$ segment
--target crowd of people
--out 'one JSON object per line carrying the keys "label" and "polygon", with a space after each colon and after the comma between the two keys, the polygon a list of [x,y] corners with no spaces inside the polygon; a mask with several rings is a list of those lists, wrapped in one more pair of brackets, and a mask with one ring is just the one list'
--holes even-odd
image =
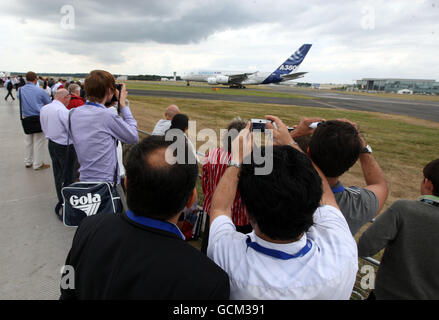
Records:
{"label": "crowd of people", "polygon": [[[210,150],[201,162],[187,134],[189,118],[175,105],[170,105],[155,126],[152,135],[138,142],[137,123],[129,108],[128,93],[124,84],[117,86],[113,76],[106,71],[93,70],[82,84],[60,82],[39,86],[37,74],[30,72],[26,74],[26,83],[17,90],[24,117],[40,116],[41,132],[26,135],[25,166],[40,170],[50,167],[42,162],[43,144],[47,138],[57,194],[56,215],[62,219],[63,198],[61,188],[75,182],[108,182],[127,203],[117,214],[97,214],[85,218],[78,227],[66,261],[75,271],[75,287],[61,287],[61,299],[349,299],[356,279],[359,256],[370,256],[385,249],[370,299],[439,299],[438,255],[439,235],[436,231],[439,226],[439,159],[431,161],[424,167],[419,200],[398,200],[381,213],[390,190],[385,176],[357,124],[345,119],[303,118],[292,131],[277,116],[267,115],[267,128],[272,130],[273,145],[254,146],[251,124],[238,117],[231,120],[221,146]],[[201,164],[201,183],[204,201],[203,209],[209,216],[200,252],[187,243],[180,227],[182,212],[197,203],[196,181]],[[342,185],[342,176],[359,160],[366,187]],[[255,152],[272,155],[273,169],[267,174],[254,174],[262,165],[255,156]],[[133,145],[122,163],[117,151],[120,147],[118,141]],[[368,222],[373,222],[360,237],[357,245],[354,237]],[[182,139],[167,139],[167,134],[173,130],[181,134]],[[177,152],[185,152],[183,159],[194,157],[197,161],[170,161],[181,156]],[[168,152],[174,143],[183,144],[183,148]],[[312,122],[321,122],[316,129],[309,127]]]}

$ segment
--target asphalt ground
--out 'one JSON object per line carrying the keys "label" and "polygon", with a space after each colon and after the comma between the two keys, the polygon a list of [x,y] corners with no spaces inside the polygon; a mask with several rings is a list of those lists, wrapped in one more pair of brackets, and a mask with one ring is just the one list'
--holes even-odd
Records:
{"label": "asphalt ground", "polygon": [[[19,107],[18,100],[5,102],[6,89],[0,87],[0,143],[2,148],[0,166],[0,219],[0,300],[9,299],[17,299],[21,300],[34,299],[42,300],[51,299],[58,299],[60,294],[59,288],[61,275],[60,271],[66,259],[76,228],[66,228],[55,216],[54,209],[57,199],[54,184],[52,167],[41,171],[35,171],[31,168],[25,168],[24,161],[24,135],[19,118]],[[51,164],[46,142],[44,159],[45,163]],[[16,97],[15,89],[12,94]]]}
{"label": "asphalt ground", "polygon": [[[383,98],[375,96],[367,96],[332,92],[313,90],[304,90],[279,86],[279,88],[271,88],[270,92],[285,92],[295,94],[305,95],[312,98],[310,99],[282,98],[274,97],[265,97],[246,95],[232,95],[217,93],[202,93],[150,90],[129,89],[129,95],[138,96],[144,96],[176,98],[219,100],[241,102],[271,104],[294,105],[309,107],[317,107],[365,111],[408,116],[421,119],[439,122],[439,102],[426,101]],[[258,90],[256,89],[238,89],[220,88],[220,90]]]}

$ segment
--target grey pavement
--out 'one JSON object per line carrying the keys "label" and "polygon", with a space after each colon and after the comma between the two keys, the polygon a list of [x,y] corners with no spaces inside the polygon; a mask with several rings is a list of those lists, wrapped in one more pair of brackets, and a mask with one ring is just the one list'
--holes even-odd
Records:
{"label": "grey pavement", "polygon": [[[56,199],[52,168],[39,171],[24,168],[24,135],[19,118],[19,109],[18,100],[5,102],[6,89],[0,88],[0,143],[2,148],[0,166],[0,182],[2,186],[0,192],[0,299],[59,299],[60,270],[64,263],[74,235],[75,229],[66,227],[55,217],[54,210]],[[44,162],[51,164],[50,157],[47,150]]]}
{"label": "grey pavement", "polygon": [[271,87],[270,92],[285,92],[293,94],[307,95],[310,99],[283,98],[275,97],[265,97],[223,94],[220,93],[229,90],[261,90],[259,89],[232,89],[220,87],[219,93],[202,93],[148,90],[141,90],[129,89],[129,95],[181,98],[220,100],[241,102],[273,104],[293,105],[311,107],[329,108],[376,112],[408,116],[421,119],[439,122],[439,102],[426,101],[384,98],[377,96],[366,96],[315,90],[306,90],[281,86]]}

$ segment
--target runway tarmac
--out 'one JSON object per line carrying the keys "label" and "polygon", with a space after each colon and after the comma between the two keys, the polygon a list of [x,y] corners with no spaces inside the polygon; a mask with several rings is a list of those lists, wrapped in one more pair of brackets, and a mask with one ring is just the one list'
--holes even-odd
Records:
{"label": "runway tarmac", "polygon": [[[217,93],[200,93],[150,90],[139,90],[129,89],[129,95],[162,97],[200,99],[232,101],[255,103],[294,105],[312,107],[317,107],[366,111],[376,112],[408,116],[421,119],[439,122],[439,102],[425,101],[414,101],[402,99],[395,99],[340,93],[314,90],[316,91],[293,88],[282,87],[278,88],[272,88],[269,92],[285,92],[295,94],[305,95],[313,99],[304,99],[286,98],[232,95]],[[259,90],[257,89],[233,89],[223,88],[220,90]]]}

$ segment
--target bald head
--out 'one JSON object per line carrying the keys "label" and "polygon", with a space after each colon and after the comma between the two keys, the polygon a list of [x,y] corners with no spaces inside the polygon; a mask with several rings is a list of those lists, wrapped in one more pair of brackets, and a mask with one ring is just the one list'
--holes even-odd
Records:
{"label": "bald head", "polygon": [[180,111],[177,105],[169,105],[166,110],[165,115],[166,119],[168,120],[172,120],[175,115],[180,113]]}
{"label": "bald head", "polygon": [[[186,140],[177,140],[177,144],[183,143],[183,146],[173,147],[174,141],[166,141],[164,136],[150,136],[137,143],[131,148],[127,158],[125,167],[126,171],[127,203],[129,208],[139,216],[144,216],[162,220],[167,220],[176,223],[180,214],[185,207],[191,207],[195,199],[196,192],[195,187],[198,176],[198,168],[197,164],[191,164],[185,161],[190,154],[186,145]],[[182,156],[182,162],[178,162]]]}
{"label": "bald head", "polygon": [[62,88],[63,89],[58,89],[56,94],[55,99],[59,101],[65,105],[66,106],[69,104],[70,100],[71,97],[69,92],[67,90]]}

